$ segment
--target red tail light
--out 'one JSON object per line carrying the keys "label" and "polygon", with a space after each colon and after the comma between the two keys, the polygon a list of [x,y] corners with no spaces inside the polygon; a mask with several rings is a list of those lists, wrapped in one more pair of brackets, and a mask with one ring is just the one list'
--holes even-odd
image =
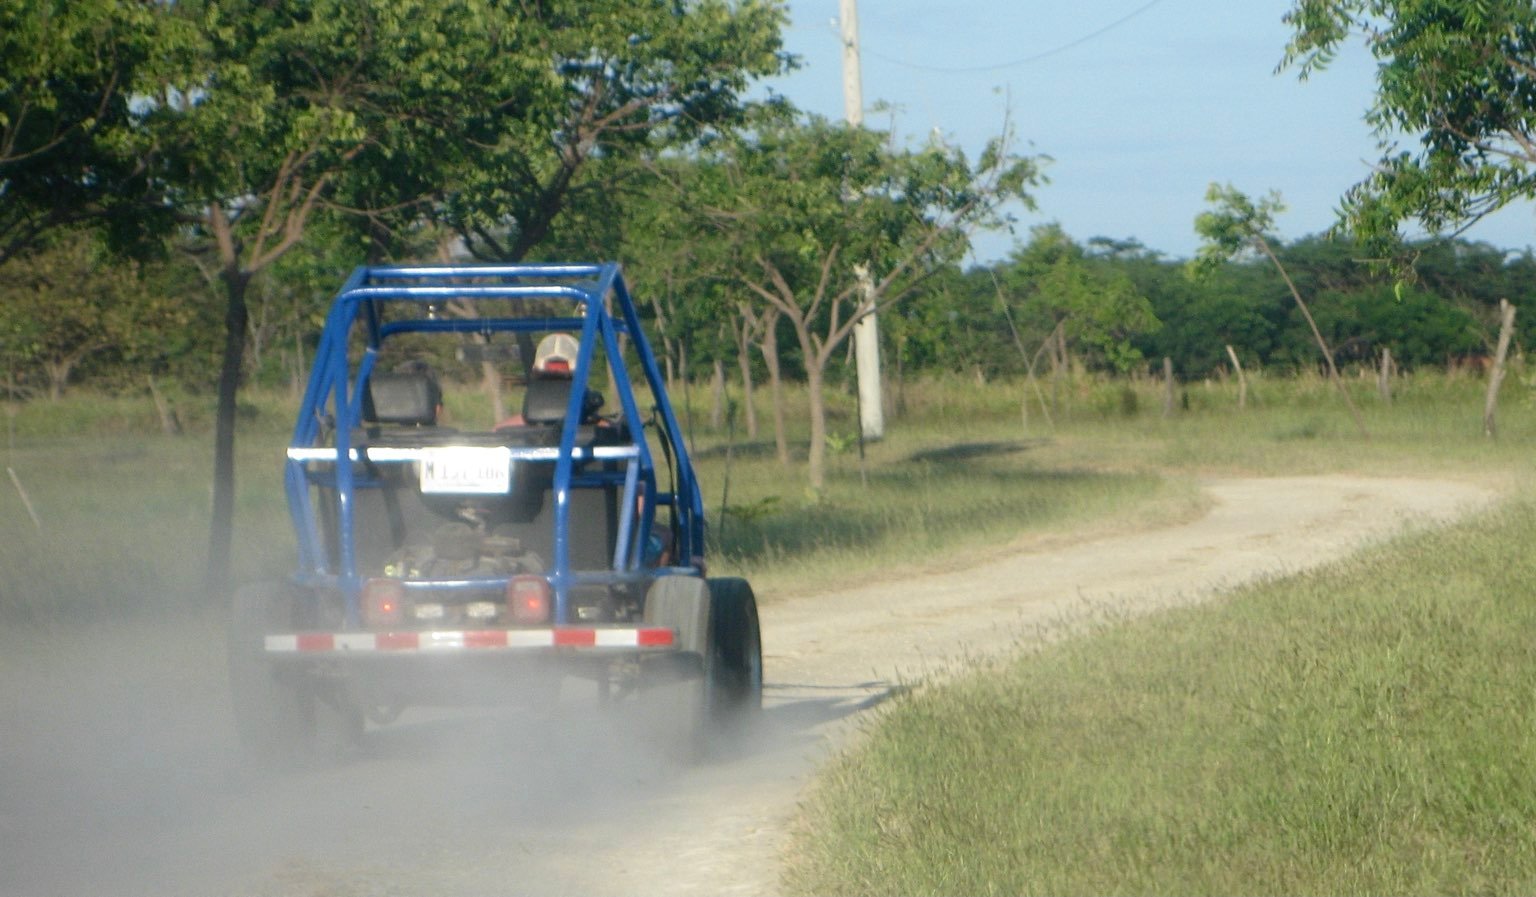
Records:
{"label": "red tail light", "polygon": [[371,628],[380,628],[397,626],[403,621],[405,605],[405,588],[399,580],[375,578],[365,582],[362,592],[362,612],[365,625]]}
{"label": "red tail light", "polygon": [[515,623],[526,625],[548,622],[550,615],[550,588],[548,582],[542,577],[534,575],[519,575],[512,577],[507,586],[507,601],[511,616]]}

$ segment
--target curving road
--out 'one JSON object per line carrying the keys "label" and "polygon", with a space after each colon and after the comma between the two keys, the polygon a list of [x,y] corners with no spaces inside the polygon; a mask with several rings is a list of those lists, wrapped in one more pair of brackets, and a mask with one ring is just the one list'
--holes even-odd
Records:
{"label": "curving road", "polygon": [[1006,557],[978,566],[817,595],[773,600],[762,608],[767,684],[763,722],[719,763],[682,770],[632,748],[622,728],[597,715],[574,682],[555,722],[510,711],[418,713],[370,734],[362,751],[276,779],[240,767],[224,702],[222,638],[211,624],[111,632],[6,635],[0,642],[0,895],[229,895],[766,894],[775,892],[783,828],[816,764],[860,710],[879,702],[900,681],[941,673],[961,661],[1060,634],[1071,621],[1102,613],[1138,613],[1198,600],[1253,577],[1306,569],[1412,526],[1452,519],[1495,499],[1486,486],[1454,481],[1330,476],[1211,481],[1212,510],[1192,523]]}

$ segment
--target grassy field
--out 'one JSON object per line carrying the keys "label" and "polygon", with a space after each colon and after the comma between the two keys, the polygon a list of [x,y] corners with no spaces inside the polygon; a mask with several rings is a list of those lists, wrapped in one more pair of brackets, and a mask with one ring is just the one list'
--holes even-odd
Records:
{"label": "grassy field", "polygon": [[[1257,379],[1242,413],[1232,383],[1192,383],[1171,417],[1162,416],[1160,385],[1081,379],[1055,390],[1050,419],[1024,384],[979,384],[967,378],[906,384],[885,440],[868,446],[862,462],[853,434],[856,418],[851,395],[832,395],[831,425],[836,441],[826,490],[812,495],[799,465],[783,468],[774,457],[766,415],[757,441],[708,427],[703,389],[691,392],[697,407],[681,415],[692,424],[694,448],[710,520],[716,571],[749,575],[766,598],[937,565],[955,567],[1013,546],[1186,519],[1201,509],[1197,478],[1212,473],[1412,472],[1515,479],[1531,465],[1526,447],[1536,435],[1536,409],[1515,380],[1507,387],[1498,441],[1481,436],[1481,380],[1433,376],[1400,380],[1395,403],[1384,407],[1365,381],[1355,385],[1373,435],[1362,440],[1325,381]],[[222,603],[199,594],[210,496],[209,399],[177,397],[188,435],[164,436],[149,398],[82,398],[7,407],[4,457],[40,516],[34,527],[12,481],[0,482],[0,570],[0,620],[72,619]],[[242,404],[235,578],[246,581],[289,566],[293,549],[280,487],[280,460],[294,407],[288,395],[252,393]],[[467,421],[487,413],[469,390],[450,391],[450,412]],[[804,395],[791,394],[790,421],[802,421]]]}
{"label": "grassy field", "polygon": [[1316,573],[1238,591],[1216,606],[1175,611],[1056,644],[1006,665],[899,698],[852,751],[825,770],[795,834],[789,890],[809,894],[1310,894],[1531,893],[1536,887],[1536,782],[1529,773],[1536,760],[1536,670],[1531,647],[1536,640],[1536,560],[1527,547],[1536,536],[1536,505],[1517,501],[1492,519],[1410,538]]}
{"label": "grassy field", "polygon": [[[765,595],[806,590],[926,563],[954,564],[1009,540],[1084,528],[1135,525],[1197,513],[1200,499],[1189,478],[1167,477],[1141,465],[1102,467],[1045,459],[1051,440],[981,416],[974,426],[961,426],[942,408],[910,416],[885,443],[872,447],[861,474],[856,448],[847,447],[835,456],[828,489],[814,495],[806,489],[803,468],[778,464],[766,431],[756,444],[696,426],[697,462],[711,524],[714,571],[750,575]],[[185,398],[178,407],[194,425],[185,436],[163,436],[149,400],[82,397],[55,405],[36,403],[9,410],[4,461],[19,482],[0,482],[0,568],[13,574],[0,580],[0,620],[41,622],[158,613],[167,608],[222,606],[222,599],[200,595],[211,491],[209,408]],[[281,486],[281,459],[293,412],[289,396],[253,394],[244,402],[239,443],[235,579],[242,582],[291,568],[293,548]],[[466,422],[484,415],[472,396],[452,393],[450,411]],[[951,401],[964,390],[937,386],[935,393]],[[40,520],[34,526],[21,499],[23,491]]]}

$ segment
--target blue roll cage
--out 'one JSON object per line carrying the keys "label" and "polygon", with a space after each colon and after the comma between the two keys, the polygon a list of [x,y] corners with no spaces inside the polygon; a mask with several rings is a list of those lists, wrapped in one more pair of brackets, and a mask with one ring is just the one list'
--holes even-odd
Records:
{"label": "blue roll cage", "polygon": [[[632,297],[616,263],[359,267],[352,273],[330,306],[290,444],[285,471],[285,489],[299,550],[298,582],[341,590],[347,628],[359,628],[362,578],[357,568],[354,499],[359,477],[351,461],[362,460],[352,440],[361,427],[364,391],[384,341],[402,332],[490,333],[580,331],[571,392],[557,450],[546,448],[508,448],[512,463],[553,463],[553,568],[548,576],[554,595],[553,624],[571,624],[570,589],[577,584],[645,581],[659,575],[703,575],[704,523],[702,499],[682,435]],[[570,564],[569,520],[571,488],[619,483],[612,472],[577,473],[577,461],[623,461],[623,492],[612,569],[572,571]],[[576,446],[584,396],[599,343],[607,357],[628,437],[626,442],[594,448]],[[474,300],[571,300],[580,311],[574,316],[449,318],[431,314],[383,322],[381,303],[434,303]],[[652,394],[673,470],[672,491],[662,492],[619,338],[627,336]],[[671,507],[677,529],[673,552],[681,565],[647,569],[644,551],[659,507]],[[338,549],[336,569],[331,569],[316,521],[314,484],[335,486]],[[369,460],[404,461],[414,457],[409,450],[383,451],[362,447]],[[349,361],[349,343],[360,321],[366,341],[354,370]],[[433,587],[484,588],[491,580],[432,582]]]}

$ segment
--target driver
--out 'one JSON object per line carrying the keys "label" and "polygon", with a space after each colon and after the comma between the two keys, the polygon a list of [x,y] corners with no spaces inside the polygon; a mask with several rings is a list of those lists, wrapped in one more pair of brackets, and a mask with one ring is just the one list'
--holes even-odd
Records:
{"label": "driver", "polygon": [[[542,338],[536,348],[530,372],[530,385],[535,381],[570,381],[573,377],[579,344],[575,337],[567,333],[552,333]],[[603,403],[601,394],[591,390],[587,390],[583,406],[582,423],[592,422]],[[507,418],[494,426],[496,430],[525,426],[527,422],[524,414],[520,413]]]}

